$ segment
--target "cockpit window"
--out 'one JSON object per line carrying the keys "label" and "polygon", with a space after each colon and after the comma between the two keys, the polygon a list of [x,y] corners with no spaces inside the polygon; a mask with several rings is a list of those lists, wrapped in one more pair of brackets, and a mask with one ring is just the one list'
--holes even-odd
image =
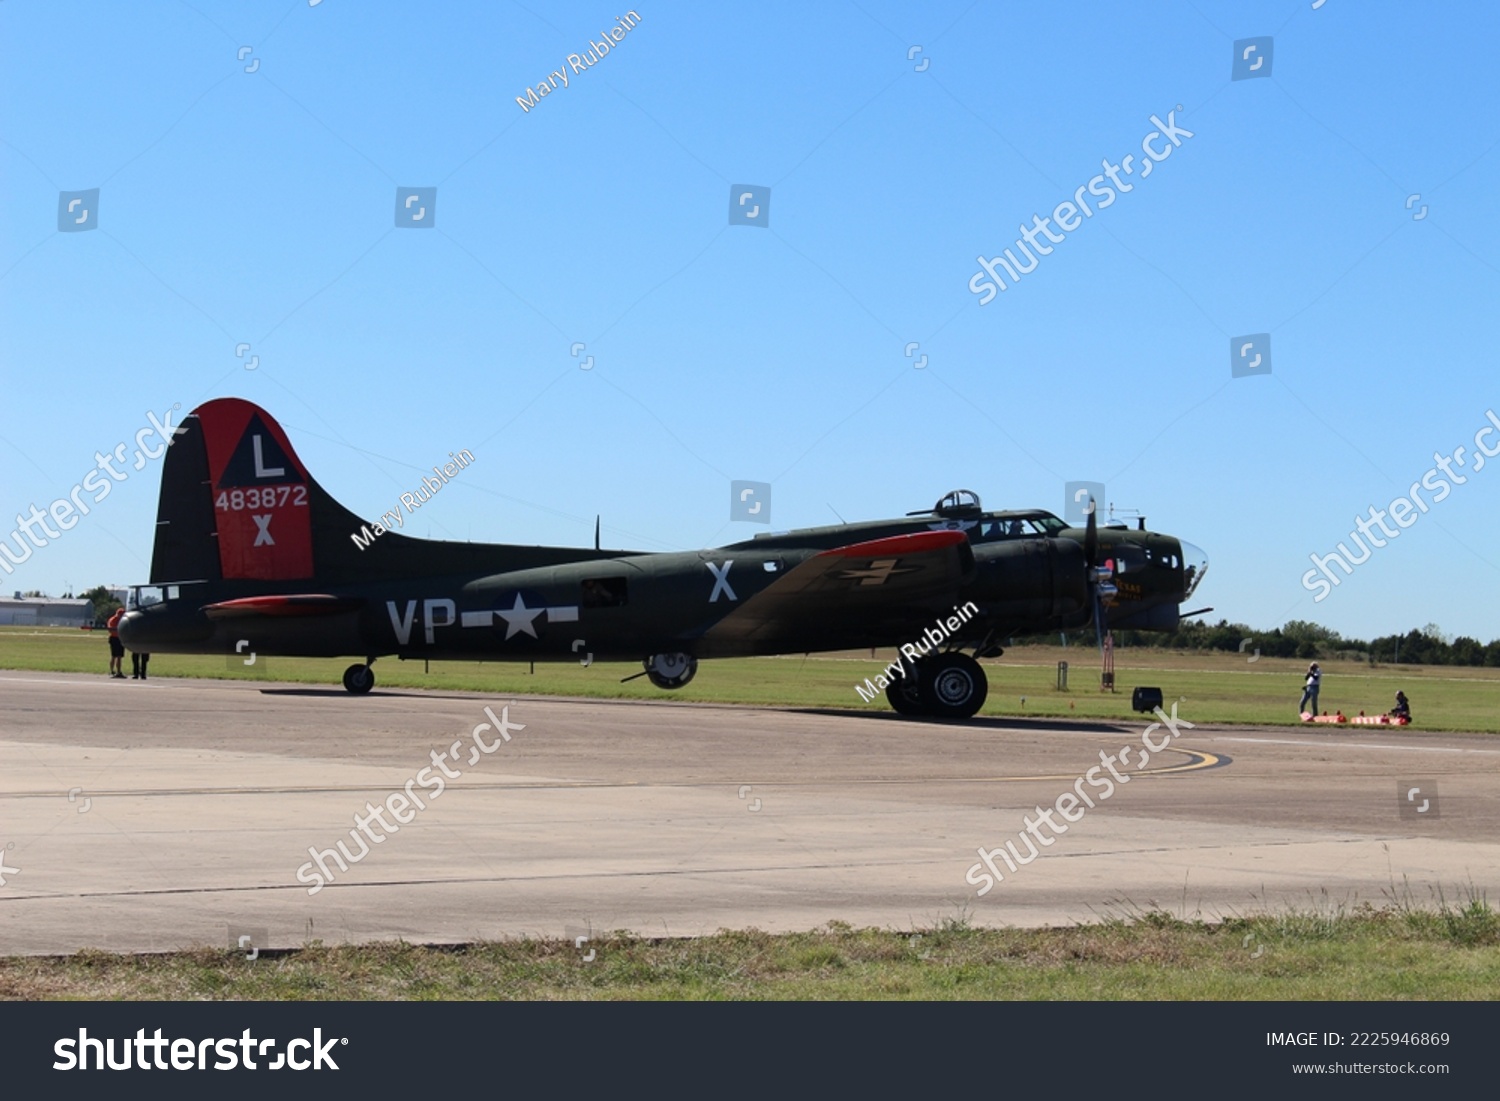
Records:
{"label": "cockpit window", "polygon": [[974,539],[981,542],[1052,535],[1066,527],[1063,521],[1049,514],[1015,517],[990,517],[982,520]]}
{"label": "cockpit window", "polygon": [[980,538],[986,540],[1009,538],[1017,538],[1035,534],[1031,526],[1022,520],[1012,519],[1010,520],[994,520],[986,521],[981,525]]}

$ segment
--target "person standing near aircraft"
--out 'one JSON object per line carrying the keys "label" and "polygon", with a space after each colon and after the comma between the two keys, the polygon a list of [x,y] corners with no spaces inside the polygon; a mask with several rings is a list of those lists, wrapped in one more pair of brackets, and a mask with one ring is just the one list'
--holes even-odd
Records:
{"label": "person standing near aircraft", "polygon": [[112,678],[125,679],[122,670],[122,662],[124,654],[124,647],[119,635],[119,625],[125,614],[123,606],[116,610],[107,622],[109,647],[110,651],[110,674]]}
{"label": "person standing near aircraft", "polygon": [[151,656],[149,652],[132,651],[131,655],[133,668],[132,679],[147,680],[147,666]]}
{"label": "person standing near aircraft", "polygon": [[1310,713],[1315,716],[1318,714],[1318,698],[1320,687],[1321,674],[1318,663],[1312,662],[1309,667],[1305,677],[1304,691],[1299,706],[1299,713]]}

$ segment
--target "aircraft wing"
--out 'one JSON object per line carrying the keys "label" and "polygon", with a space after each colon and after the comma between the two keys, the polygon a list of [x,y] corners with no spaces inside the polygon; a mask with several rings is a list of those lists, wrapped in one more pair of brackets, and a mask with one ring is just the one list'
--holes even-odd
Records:
{"label": "aircraft wing", "polygon": [[963,578],[974,568],[973,554],[966,533],[955,529],[907,534],[833,548],[814,555],[753,596],[708,628],[701,637],[710,642],[767,638],[805,629],[809,624],[825,625],[829,616],[872,625],[940,607],[954,597]]}

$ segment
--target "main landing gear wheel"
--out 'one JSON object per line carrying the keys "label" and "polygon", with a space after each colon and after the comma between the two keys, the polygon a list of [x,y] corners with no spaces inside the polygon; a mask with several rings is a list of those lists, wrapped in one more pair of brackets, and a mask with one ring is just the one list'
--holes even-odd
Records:
{"label": "main landing gear wheel", "polygon": [[372,668],[365,664],[355,664],[347,668],[343,675],[343,685],[347,691],[353,694],[364,694],[369,692],[373,686],[375,681]]}
{"label": "main landing gear wheel", "polygon": [[647,677],[656,687],[667,690],[675,690],[683,687],[695,677],[698,662],[695,657],[682,653],[655,654],[646,658],[644,664]]}
{"label": "main landing gear wheel", "polygon": [[926,714],[918,684],[918,675],[909,661],[905,666],[905,675],[889,683],[885,690],[888,701],[896,712],[903,715],[914,716]]}
{"label": "main landing gear wheel", "polygon": [[919,663],[917,680],[919,696],[925,713],[941,718],[967,719],[979,712],[987,697],[987,678],[982,668],[974,658],[962,653],[953,652],[930,658]]}

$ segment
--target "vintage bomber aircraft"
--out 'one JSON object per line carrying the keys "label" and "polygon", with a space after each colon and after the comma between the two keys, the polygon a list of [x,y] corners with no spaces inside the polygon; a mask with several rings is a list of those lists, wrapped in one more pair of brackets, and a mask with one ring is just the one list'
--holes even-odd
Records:
{"label": "vintage bomber aircraft", "polygon": [[985,511],[971,491],[951,492],[933,508],[901,518],[769,534],[715,549],[680,553],[636,553],[595,549],[427,541],[391,532],[371,541],[368,525],[331,498],[303,467],[280,424],[251,402],[227,397],[201,405],[179,427],[164,463],[150,585],[140,587],[119,631],[127,647],[144,652],[363,657],[342,678],[351,694],[370,691],[375,658],[531,660],[643,659],[645,676],[662,689],[680,688],[692,679],[702,658],[907,646],[885,693],[900,713],[967,719],[985,702],[986,676],[976,658],[996,656],[1011,636],[1087,626],[1173,630],[1208,564],[1199,550],[1165,534],[1098,526],[1091,512],[1082,530],[1045,511]]}

